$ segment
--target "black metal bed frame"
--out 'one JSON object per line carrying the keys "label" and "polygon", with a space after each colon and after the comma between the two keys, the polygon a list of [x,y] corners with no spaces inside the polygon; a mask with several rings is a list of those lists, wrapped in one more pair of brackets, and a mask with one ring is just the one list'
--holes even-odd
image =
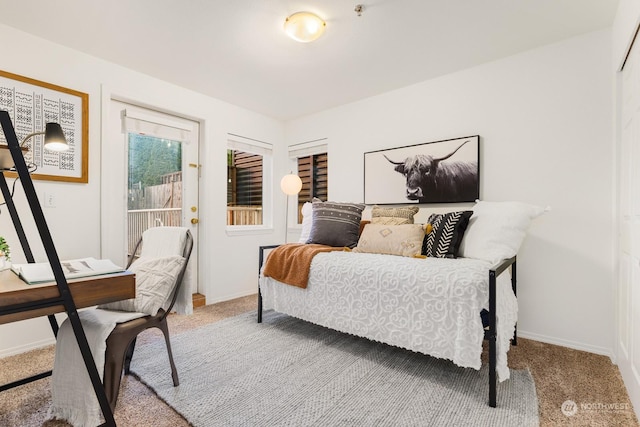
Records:
{"label": "black metal bed frame", "polygon": [[[484,331],[484,339],[488,340],[489,366],[489,407],[497,407],[497,383],[496,366],[497,362],[496,355],[497,328],[496,315],[496,305],[497,301],[496,288],[496,281],[498,276],[511,267],[511,283],[513,292],[517,297],[516,256],[504,260],[489,270],[489,326]],[[264,246],[259,246],[259,254],[258,277],[260,279],[260,274],[265,258],[264,251],[276,248],[282,245],[268,245]],[[258,285],[258,297],[257,320],[258,324],[262,322],[263,304],[260,287]],[[512,345],[517,345],[517,323],[512,340]]]}
{"label": "black metal bed frame", "polygon": [[[18,176],[21,181],[33,217],[49,262],[52,268],[60,296],[39,301],[12,305],[0,310],[0,314],[9,314],[59,305],[63,305],[68,316],[88,373],[105,420],[104,426],[116,426],[112,411],[108,403],[104,388],[92,356],[84,330],[80,321],[75,303],[71,294],[54,244],[24,158],[8,111],[0,111],[0,125],[4,133]],[[4,171],[0,170],[0,188],[24,253],[27,262],[31,263],[35,262],[33,255],[4,175]],[[42,373],[0,386],[0,392],[15,387],[50,376],[52,371]],[[54,336],[57,336],[58,328],[57,320],[53,314],[48,317]]]}

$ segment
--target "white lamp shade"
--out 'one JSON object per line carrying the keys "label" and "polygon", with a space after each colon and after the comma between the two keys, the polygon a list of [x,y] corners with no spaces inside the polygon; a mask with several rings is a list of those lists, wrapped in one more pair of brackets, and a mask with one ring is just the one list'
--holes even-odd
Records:
{"label": "white lamp shade", "polygon": [[314,41],[322,35],[326,27],[326,23],[321,18],[314,14],[309,12],[298,12],[291,15],[285,20],[284,29],[288,36],[297,41],[304,43]]}
{"label": "white lamp shade", "polygon": [[302,187],[302,182],[299,176],[294,174],[287,174],[282,178],[280,183],[281,189],[285,194],[290,195],[294,195],[299,193]]}

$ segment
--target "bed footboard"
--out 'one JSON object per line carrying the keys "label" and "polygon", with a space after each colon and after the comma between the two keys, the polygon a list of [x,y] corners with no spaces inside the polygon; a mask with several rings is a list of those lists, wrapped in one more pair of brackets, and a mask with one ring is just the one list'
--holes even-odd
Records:
{"label": "bed footboard", "polygon": [[[496,312],[496,278],[511,266],[511,282],[514,295],[516,295],[516,257],[514,257],[503,261],[495,267],[489,271],[489,329],[485,333],[485,337],[489,342],[489,406],[496,407],[497,387],[496,362],[496,343],[497,335]],[[517,323],[512,342],[515,346],[517,343]]]}

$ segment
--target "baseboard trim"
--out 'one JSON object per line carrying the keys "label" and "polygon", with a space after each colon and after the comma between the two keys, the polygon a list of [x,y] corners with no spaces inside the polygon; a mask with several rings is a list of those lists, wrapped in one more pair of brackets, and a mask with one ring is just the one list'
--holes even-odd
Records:
{"label": "baseboard trim", "polygon": [[54,344],[56,342],[55,338],[49,338],[34,342],[20,346],[0,350],[0,359],[3,358],[23,353],[33,350],[41,348]]}
{"label": "baseboard trim", "polygon": [[256,289],[251,291],[247,291],[229,295],[222,296],[209,301],[208,305],[232,300],[238,298],[245,297],[253,295],[256,295],[256,308],[257,306],[257,293]]}
{"label": "baseboard trim", "polygon": [[561,339],[540,334],[533,333],[519,329],[517,330],[518,337],[521,337],[550,344],[557,345],[577,350],[585,351],[591,353],[607,356],[615,363],[615,356],[613,350],[610,348],[595,346],[569,340]]}

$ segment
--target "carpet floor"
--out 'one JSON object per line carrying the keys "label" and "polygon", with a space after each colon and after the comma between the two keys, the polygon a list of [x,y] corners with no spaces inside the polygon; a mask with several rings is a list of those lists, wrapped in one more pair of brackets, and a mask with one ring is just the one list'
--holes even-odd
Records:
{"label": "carpet floor", "polygon": [[538,406],[534,383],[528,370],[512,371],[510,380],[498,385],[498,408],[488,407],[488,368],[477,370],[457,368],[453,363],[341,333],[275,312],[265,312],[263,324],[256,324],[255,313],[248,313],[190,331],[175,337],[172,344],[181,378],[180,387],[174,387],[167,369],[157,369],[168,364],[163,343],[157,342],[144,346],[137,350],[131,365],[132,372],[196,427],[227,426],[488,426],[511,425],[525,427],[538,426]]}
{"label": "carpet floor", "polygon": [[[541,426],[640,426],[633,410],[617,367],[613,365],[608,357],[520,338],[517,345],[509,350],[509,365],[512,370],[528,369],[533,376],[538,398],[538,413]],[[158,397],[155,393],[133,376],[126,376],[122,382],[115,418],[119,426],[181,427],[190,425],[187,421]],[[67,427],[67,423],[58,420],[44,421],[50,402],[50,378],[42,380],[0,393],[0,427]],[[169,316],[169,324],[172,336],[177,339],[180,334],[255,309],[256,297],[250,296],[195,309],[193,316]],[[0,359],[0,385],[49,369],[53,363],[54,347],[50,346],[18,355]],[[139,347],[162,340],[161,332],[152,330],[141,334],[138,340]],[[566,400],[576,402],[577,412],[573,415],[565,415],[561,407]]]}

